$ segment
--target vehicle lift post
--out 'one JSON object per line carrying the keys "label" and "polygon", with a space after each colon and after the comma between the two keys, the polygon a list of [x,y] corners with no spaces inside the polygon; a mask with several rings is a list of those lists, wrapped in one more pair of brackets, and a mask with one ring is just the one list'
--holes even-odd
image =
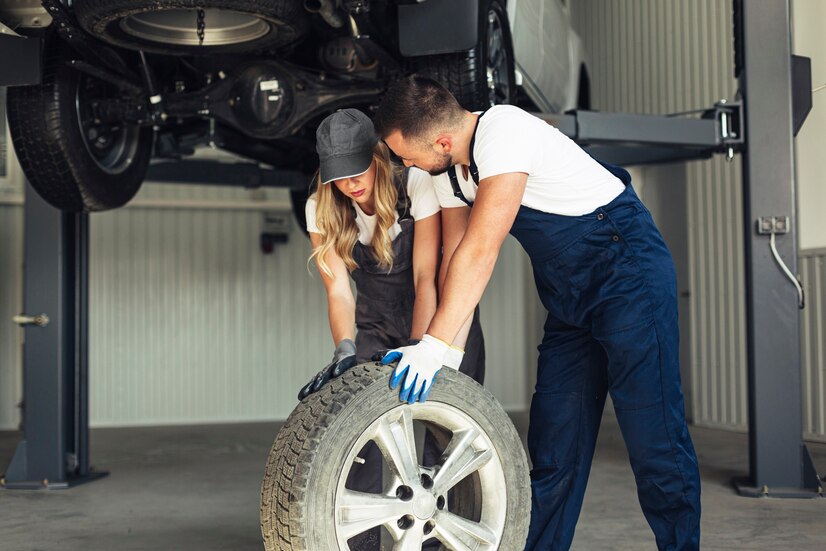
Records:
{"label": "vehicle lift post", "polygon": [[24,438],[19,444],[2,481],[6,489],[64,488],[104,476],[106,473],[92,472],[89,466],[88,379],[88,271],[89,217],[87,213],[61,212],[49,205],[27,184],[25,194],[24,217],[24,308],[26,313],[14,319],[25,328],[25,343],[23,348],[24,384],[23,412]]}
{"label": "vehicle lift post", "polygon": [[[793,274],[797,274],[798,257],[793,135],[797,132],[794,114],[790,20],[790,0],[737,0],[735,27],[742,29],[735,64],[744,98],[745,146],[743,153],[744,234],[746,269],[746,303],[749,415],[749,479],[734,481],[740,495],[782,497],[816,497],[824,492],[807,448],[803,442],[800,336],[800,310],[804,305],[802,294],[784,273],[772,254],[769,244],[776,240],[779,254]],[[810,79],[804,92],[811,96]]]}
{"label": "vehicle lift post", "polygon": [[[543,117],[601,159],[619,164],[661,163],[706,158],[715,153],[743,152],[749,419],[749,478],[736,484],[742,496],[813,497],[822,494],[822,487],[802,438],[800,331],[798,294],[769,251],[770,240],[776,241],[779,255],[795,274],[797,257],[793,139],[792,65],[789,0],[734,0],[738,45],[736,59],[744,103],[718,104],[702,119],[589,112]],[[24,355],[25,435],[4,478],[6,487],[60,487],[95,476],[88,467],[88,216],[84,214],[61,214],[46,205],[28,188],[26,206],[25,308],[28,313],[44,313],[50,318],[49,325],[28,327]]]}

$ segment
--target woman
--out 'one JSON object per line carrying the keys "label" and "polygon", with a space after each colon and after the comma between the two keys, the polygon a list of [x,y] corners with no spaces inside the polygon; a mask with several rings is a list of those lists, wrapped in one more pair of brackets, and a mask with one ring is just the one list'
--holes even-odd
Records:
{"label": "woman", "polygon": [[[310,259],[316,262],[327,293],[330,328],[336,346],[332,360],[299,391],[299,400],[318,390],[330,379],[339,375],[357,363],[370,360],[377,352],[406,345],[422,338],[437,305],[436,275],[440,254],[440,207],[428,174],[417,169],[399,172],[391,162],[388,147],[376,138],[372,121],[357,109],[345,109],[328,116],[317,129],[317,146],[320,162],[316,192],[309,198],[306,206],[307,226],[313,248]],[[482,383],[484,372],[484,354],[482,342],[472,347],[474,355],[463,360],[464,336],[453,344],[450,368],[459,368]],[[481,329],[475,316],[471,338],[481,341]],[[354,299],[348,275],[356,282],[358,300]]]}
{"label": "woman", "polygon": [[[372,121],[356,109],[345,109],[328,116],[319,126],[316,136],[320,165],[315,193],[309,198],[306,208],[307,228],[314,249],[310,259],[315,261],[326,289],[330,329],[336,346],[332,360],[299,391],[299,399],[303,399],[359,362],[370,360],[378,352],[399,347],[421,339],[436,309],[437,303],[436,277],[441,251],[440,206],[428,174],[415,168],[401,172],[390,162],[390,150],[376,137]],[[481,383],[484,375],[484,344],[476,314],[471,327],[470,319],[452,348],[447,367],[458,368]],[[382,491],[382,456],[371,441],[359,455],[364,462],[351,468],[351,490],[377,493]],[[354,537],[349,548],[363,551],[379,549],[380,530],[375,528]],[[427,431],[423,460],[427,466],[434,465],[441,453],[432,435]],[[465,357],[461,349],[470,330],[473,357]],[[357,300],[351,290],[350,277],[356,282]]]}

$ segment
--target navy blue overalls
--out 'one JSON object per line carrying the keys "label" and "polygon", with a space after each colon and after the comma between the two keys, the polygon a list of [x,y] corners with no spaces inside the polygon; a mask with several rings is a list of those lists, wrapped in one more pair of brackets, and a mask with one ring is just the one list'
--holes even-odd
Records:
{"label": "navy blue overalls", "polygon": [[[632,188],[630,175],[620,167],[602,165],[625,184],[625,190],[610,203],[584,216],[563,216],[521,207],[510,231],[530,256],[539,297],[548,312],[538,362],[537,381],[531,405],[528,444],[532,465],[532,514],[526,550],[564,550],[570,547],[583,500],[606,395],[610,392],[636,481],[640,505],[661,550],[688,550],[700,548],[700,479],[696,457],[685,420],[679,370],[679,340],[677,310],[676,275],[668,249],[651,216]],[[471,174],[478,185],[478,171],[472,157],[474,139],[471,143]],[[454,172],[450,175],[455,194],[464,200]]]}

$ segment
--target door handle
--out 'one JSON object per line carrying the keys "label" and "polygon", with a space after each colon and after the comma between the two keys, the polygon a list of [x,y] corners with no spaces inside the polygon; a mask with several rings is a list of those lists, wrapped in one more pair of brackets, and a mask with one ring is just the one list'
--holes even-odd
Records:
{"label": "door handle", "polygon": [[46,314],[40,314],[33,316],[22,314],[17,315],[13,316],[12,321],[20,326],[35,325],[39,327],[44,327],[49,324],[50,320]]}

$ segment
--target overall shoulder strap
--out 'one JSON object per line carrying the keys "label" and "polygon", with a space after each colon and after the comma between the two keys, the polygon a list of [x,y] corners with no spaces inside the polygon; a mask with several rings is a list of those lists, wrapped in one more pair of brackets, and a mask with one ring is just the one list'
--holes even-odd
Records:
{"label": "overall shoulder strap", "polygon": [[399,220],[403,220],[412,216],[410,212],[411,200],[407,188],[409,168],[402,171],[394,180],[397,180],[397,201],[396,208]]}
{"label": "overall shoulder strap", "polygon": [[470,174],[476,184],[478,185],[479,179],[478,167],[475,161],[473,153],[475,143],[476,135],[480,121],[485,112],[481,112],[478,116],[470,142],[469,147],[469,151],[470,167],[469,165]]}
{"label": "overall shoulder strap", "polygon": [[449,167],[447,173],[450,180],[453,191],[454,196],[458,198],[470,207],[473,203],[468,200],[462,191],[459,184],[457,175],[455,165]]}
{"label": "overall shoulder strap", "polygon": [[[482,112],[478,116],[471,139],[469,147],[470,167],[470,174],[477,186],[479,182],[478,169],[473,156],[473,150],[475,143],[476,133],[478,129],[479,121],[486,112]],[[458,180],[455,165],[450,167],[449,166],[447,173],[450,180],[454,195],[469,206],[473,206],[473,203],[467,199],[461,190]]]}

